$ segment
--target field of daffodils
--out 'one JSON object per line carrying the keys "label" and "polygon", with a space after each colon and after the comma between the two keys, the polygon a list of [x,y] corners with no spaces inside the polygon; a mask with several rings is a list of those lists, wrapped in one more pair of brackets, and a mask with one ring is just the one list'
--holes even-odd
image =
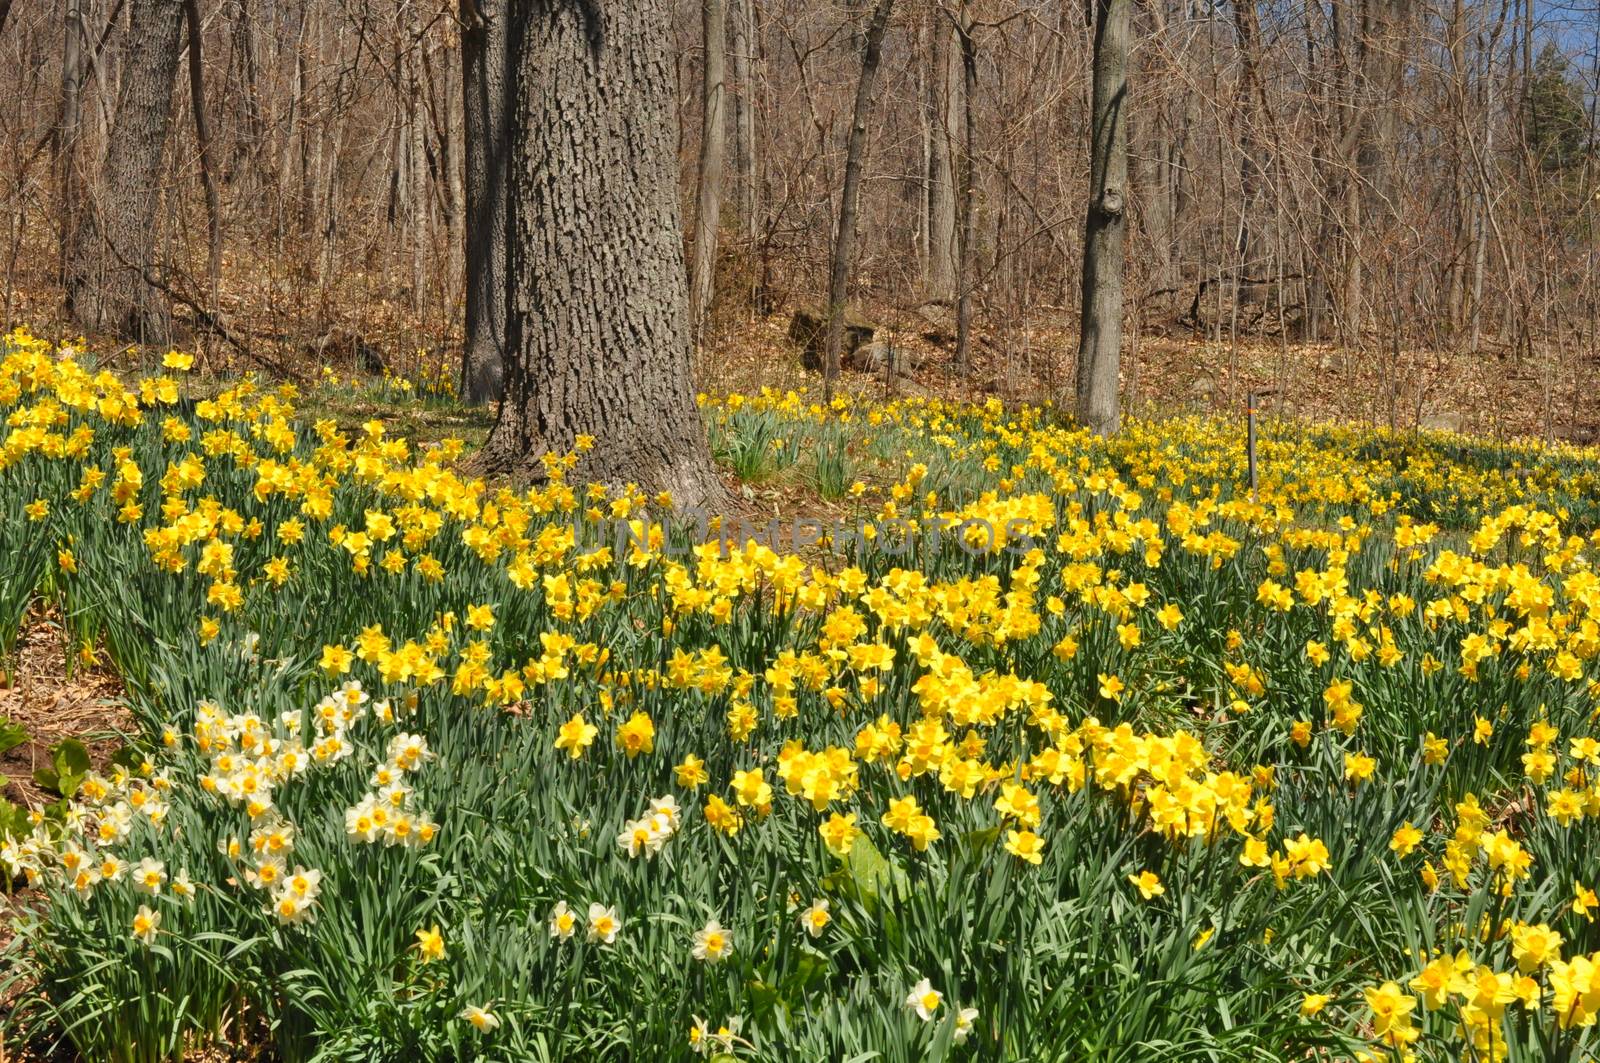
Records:
{"label": "field of daffodils", "polygon": [[[0,341],[0,668],[30,610],[58,610],[73,656],[109,661],[139,728],[109,761],[62,741],[37,779],[50,800],[0,804],[0,894],[11,939],[0,959],[0,1041],[111,1063],[176,1059],[221,1043],[282,1060],[1369,1060],[1572,1061],[1600,1052],[1600,451],[1278,421],[1263,427],[1259,498],[1249,496],[1239,424],[1191,417],[1131,423],[1115,440],[1093,440],[1048,408],[841,400],[826,408],[793,393],[702,398],[712,449],[732,481],[806,500],[824,528],[675,519],[671,499],[578,480],[585,440],[525,490],[469,478],[458,440],[413,446],[380,424],[301,419],[293,387],[190,380],[187,354],[156,356],[146,377],[117,376],[20,331]],[[0,719],[0,745],[26,737]]]}

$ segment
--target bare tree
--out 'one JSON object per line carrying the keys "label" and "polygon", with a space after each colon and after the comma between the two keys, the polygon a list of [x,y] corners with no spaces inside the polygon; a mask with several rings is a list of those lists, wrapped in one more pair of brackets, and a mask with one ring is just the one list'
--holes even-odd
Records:
{"label": "bare tree", "polygon": [[717,244],[722,202],[723,162],[726,142],[726,92],[725,69],[727,0],[702,0],[704,52],[702,68],[702,108],[703,118],[699,161],[696,224],[693,262],[690,274],[691,318],[697,335],[703,335],[706,317],[714,296]]}
{"label": "bare tree", "polygon": [[210,302],[214,308],[217,302],[221,276],[221,209],[215,174],[216,170],[204,88],[203,36],[198,0],[184,0],[184,12],[187,31],[188,70],[191,93],[191,107],[199,154],[207,217],[207,277]]}
{"label": "bare tree", "polygon": [[977,92],[977,50],[974,21],[963,10],[955,18],[960,60],[963,139],[959,204],[960,230],[956,280],[957,299],[956,314],[957,329],[955,359],[958,371],[965,376],[971,369],[971,338],[972,298],[976,280],[976,180],[977,164],[975,99]]}
{"label": "bare tree", "polygon": [[465,150],[465,314],[459,394],[464,402],[478,404],[501,398],[505,352],[508,164],[510,151],[509,130],[513,83],[509,63],[510,10],[507,0],[461,0]]}
{"label": "bare tree", "polygon": [[824,369],[824,400],[831,401],[834,382],[838,374],[843,338],[849,275],[853,255],[861,169],[866,140],[867,122],[882,52],[882,45],[894,0],[877,0],[864,35],[861,66],[847,140],[846,157],[831,261]]}
{"label": "bare tree", "polygon": [[930,63],[927,83],[928,97],[926,122],[928,182],[927,238],[928,250],[924,292],[928,299],[949,302],[956,298],[958,249],[957,204],[954,151],[961,113],[960,102],[965,83],[951,45],[953,33],[952,24],[941,5],[935,5],[930,22]]}
{"label": "bare tree", "polygon": [[65,9],[60,111],[54,132],[57,177],[55,209],[59,228],[60,262],[59,272],[64,282],[68,274],[69,264],[76,262],[76,243],[78,238],[80,185],[77,166],[82,84],[84,69],[83,43],[85,34],[81,0],[68,0]]}
{"label": "bare tree", "polygon": [[754,0],[732,0],[733,33],[732,42],[734,77],[736,88],[734,95],[734,162],[740,235],[747,240],[753,239],[756,231],[757,184],[755,152],[755,66],[753,52],[756,43]]}
{"label": "bare tree", "polygon": [[1126,123],[1127,67],[1131,0],[1096,0],[1090,180],[1083,253],[1081,333],[1078,357],[1076,413],[1079,422],[1099,436],[1114,433],[1120,426],[1119,387],[1123,301],[1122,283],[1125,250],[1127,163]]}

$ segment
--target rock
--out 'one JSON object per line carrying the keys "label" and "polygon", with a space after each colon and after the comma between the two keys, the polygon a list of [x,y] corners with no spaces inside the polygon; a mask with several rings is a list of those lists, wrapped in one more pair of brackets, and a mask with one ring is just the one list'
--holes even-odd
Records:
{"label": "rock", "polygon": [[892,375],[887,378],[888,387],[891,394],[906,397],[927,399],[933,397],[933,392],[910,377]]}
{"label": "rock", "polygon": [[1192,400],[1198,403],[1210,405],[1214,400],[1216,392],[1216,383],[1214,377],[1209,373],[1202,370],[1190,384],[1189,392]]}
{"label": "rock", "polygon": [[876,373],[894,371],[899,351],[887,342],[875,341],[862,346],[854,352],[849,360],[850,367],[858,371]]}
{"label": "rock", "polygon": [[949,302],[941,300],[934,300],[923,303],[916,308],[916,314],[930,325],[936,328],[953,333],[956,327],[956,316],[955,311]]}
{"label": "rock", "polygon": [[1269,293],[1269,288],[1267,282],[1245,280],[1238,285],[1238,301],[1241,306],[1256,306],[1265,304]]}
{"label": "rock", "polygon": [[922,304],[916,308],[916,314],[928,326],[920,335],[929,342],[940,345],[947,345],[955,341],[957,333],[957,323],[955,311],[948,303],[941,301],[930,301]]}
{"label": "rock", "polygon": [[877,341],[860,346],[848,360],[849,367],[858,371],[880,375],[903,375],[920,369],[926,360],[926,353],[892,345],[887,342]]}
{"label": "rock", "polygon": [[[802,308],[793,312],[788,332],[789,338],[802,347],[802,364],[807,370],[822,372],[825,355],[827,316],[820,311]],[[846,311],[841,356],[841,366],[847,366],[858,348],[872,340],[877,327],[853,312]]]}
{"label": "rock", "polygon": [[1419,419],[1418,428],[1425,431],[1446,431],[1458,433],[1464,431],[1465,419],[1461,414],[1441,411],[1434,411],[1422,415]]}
{"label": "rock", "polygon": [[387,372],[388,367],[381,351],[367,342],[361,335],[347,330],[336,328],[312,340],[305,348],[306,353],[325,365],[336,360],[353,365],[362,371],[377,376]]}

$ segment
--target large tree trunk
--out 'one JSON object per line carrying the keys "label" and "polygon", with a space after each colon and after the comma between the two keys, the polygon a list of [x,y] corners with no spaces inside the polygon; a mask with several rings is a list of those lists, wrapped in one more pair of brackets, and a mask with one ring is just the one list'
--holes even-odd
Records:
{"label": "large tree trunk", "polygon": [[930,77],[928,83],[928,219],[928,258],[924,288],[927,299],[949,302],[956,297],[958,252],[957,235],[957,197],[953,154],[959,110],[957,96],[961,93],[963,83],[958,75],[951,45],[953,28],[941,9],[933,12]]}
{"label": "large tree trunk", "polygon": [[67,300],[72,318],[84,329],[114,332],[150,345],[166,345],[171,339],[170,310],[163,295],[146,280],[159,272],[155,245],[155,218],[162,196],[159,181],[164,150],[172,118],[172,93],[181,52],[184,17],[182,0],[133,0],[120,99],[102,171],[102,195],[85,217],[67,269]]}
{"label": "large tree trunk", "polygon": [[635,483],[648,491],[669,491],[680,506],[720,501],[724,493],[711,464],[692,384],[688,302],[681,237],[673,69],[668,54],[669,0],[592,5],[560,0],[516,4],[513,26],[514,94],[510,173],[509,309],[505,399],[484,451],[485,468],[542,475],[544,454],[571,452],[582,437],[593,442],[570,477],[573,482]]}
{"label": "large tree trunk", "polygon": [[831,401],[833,385],[838,372],[843,339],[849,272],[853,254],[860,176],[866,139],[867,119],[881,56],[882,45],[894,0],[877,0],[865,35],[862,65],[847,139],[846,158],[830,273],[829,301],[824,364],[824,401]]}
{"label": "large tree trunk", "polygon": [[704,51],[702,94],[703,117],[698,176],[697,210],[693,265],[690,276],[691,316],[697,335],[703,335],[706,316],[711,307],[715,286],[716,250],[722,203],[722,185],[726,135],[726,102],[725,53],[727,0],[702,0]]}
{"label": "large tree trunk", "polygon": [[1076,412],[1078,421],[1097,435],[1113,434],[1121,424],[1118,393],[1123,297],[1122,285],[1125,250],[1127,163],[1126,127],[1127,75],[1131,0],[1096,0],[1091,146],[1091,170],[1083,256],[1081,330],[1077,367]]}
{"label": "large tree trunk", "polygon": [[512,73],[509,68],[509,17],[506,0],[462,0],[462,39],[465,124],[465,331],[459,394],[465,403],[480,404],[501,398],[506,342],[507,191]]}

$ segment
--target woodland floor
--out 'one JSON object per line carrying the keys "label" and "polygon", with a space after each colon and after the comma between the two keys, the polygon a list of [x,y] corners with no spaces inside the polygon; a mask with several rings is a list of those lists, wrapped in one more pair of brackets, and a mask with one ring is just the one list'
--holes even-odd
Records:
{"label": "woodland floor", "polygon": [[[1349,421],[1400,428],[1440,427],[1490,436],[1600,441],[1600,352],[1593,339],[1564,328],[1562,348],[1519,358],[1508,341],[1486,335],[1478,353],[1371,336],[1359,349],[1285,339],[1274,329],[1240,333],[1237,342],[1152,313],[1131,313],[1124,339],[1122,386],[1126,411],[1146,415],[1209,411],[1241,413],[1250,390],[1273,389],[1263,408],[1299,418]],[[493,422],[493,411],[462,409],[443,397],[424,401],[370,385],[365,400],[316,388],[323,365],[351,381],[381,382],[375,367],[414,381],[428,377],[448,390],[460,341],[458,312],[440,320],[386,291],[341,290],[324,297],[287,282],[247,254],[232,269],[217,302],[229,336],[195,326],[189,311],[179,306],[174,317],[180,346],[198,354],[197,376],[228,380],[248,371],[295,379],[303,388],[302,409],[361,420],[381,412],[397,432],[425,439],[454,434],[477,443]],[[1047,305],[1016,315],[975,307],[970,374],[954,372],[953,314],[886,298],[867,285],[854,313],[879,329],[875,339],[913,353],[921,368],[896,379],[845,372],[841,389],[878,396],[904,394],[1027,403],[1071,396],[1077,339],[1075,314]],[[719,276],[719,300],[696,360],[699,387],[711,391],[805,388],[820,394],[820,376],[802,369],[800,347],[789,336],[790,318],[814,284],[793,277],[771,313],[758,312],[745,292],[724,290],[739,278]],[[61,295],[47,269],[24,269],[5,293],[6,327],[22,322],[55,341],[75,340],[78,331],[62,321]],[[85,350],[110,353],[110,363],[133,367],[140,356],[110,337],[88,336]],[[55,261],[41,250],[39,263]]]}
{"label": "woodland floor", "polygon": [[[1237,343],[1202,338],[1180,330],[1132,332],[1125,339],[1121,382],[1126,413],[1148,417],[1197,412],[1241,413],[1251,390],[1271,389],[1263,408],[1300,419],[1349,421],[1395,428],[1433,427],[1503,438],[1523,436],[1591,442],[1600,438],[1600,352],[1572,349],[1537,362],[1488,347],[1476,354],[1418,349],[1352,350],[1330,344],[1286,343],[1274,336],[1241,336]],[[921,334],[926,322],[881,306],[872,319],[888,342],[926,355],[920,371],[892,380],[856,373],[846,374],[845,389],[880,396],[929,394],[979,400],[994,396],[1008,402],[1071,401],[1077,330],[1052,325],[976,334],[972,372],[965,378],[955,372],[949,345],[930,343]],[[789,337],[787,313],[724,324],[725,333],[701,357],[702,387],[719,392],[820,385],[820,377],[801,368],[797,346]]]}
{"label": "woodland floor", "polygon": [[[131,732],[134,720],[120,701],[121,683],[115,673],[97,659],[85,666],[76,650],[68,650],[59,614],[35,611],[24,623],[14,655],[14,667],[0,679],[0,715],[25,728],[31,738],[0,756],[0,795],[18,803],[37,804],[45,795],[32,781],[36,769],[49,766],[49,747],[64,738],[73,736],[83,741],[98,764],[116,750],[121,735]],[[69,671],[66,663],[70,656],[73,662]]]}
{"label": "woodland floor", "polygon": [[[0,663],[0,718],[23,727],[29,740],[0,755],[0,797],[20,805],[38,807],[51,799],[34,781],[34,771],[50,765],[49,747],[67,737],[83,742],[96,766],[101,768],[134,729],[133,718],[121,700],[122,682],[97,656],[85,664],[78,649],[68,648],[67,635],[57,611],[36,609],[24,621],[11,659]],[[0,953],[13,937],[11,912],[23,909],[35,900],[33,891],[24,887],[9,895],[0,894]],[[0,1063],[34,1059],[17,1046],[7,1046],[0,1034]],[[0,997],[0,1012],[8,1003]]]}

